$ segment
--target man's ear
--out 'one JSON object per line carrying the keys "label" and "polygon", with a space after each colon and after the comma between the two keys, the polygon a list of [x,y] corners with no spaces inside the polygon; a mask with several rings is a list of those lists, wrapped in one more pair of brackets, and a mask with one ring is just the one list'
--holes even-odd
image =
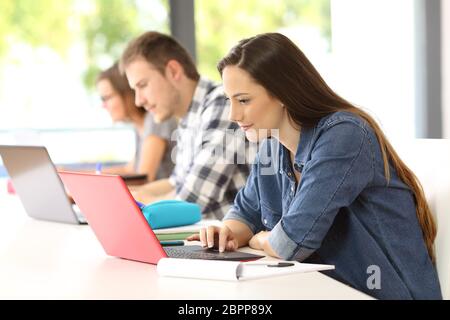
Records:
{"label": "man's ear", "polygon": [[166,74],[166,76],[170,78],[171,79],[178,81],[180,80],[184,70],[180,63],[176,60],[172,59],[167,62],[165,70]]}

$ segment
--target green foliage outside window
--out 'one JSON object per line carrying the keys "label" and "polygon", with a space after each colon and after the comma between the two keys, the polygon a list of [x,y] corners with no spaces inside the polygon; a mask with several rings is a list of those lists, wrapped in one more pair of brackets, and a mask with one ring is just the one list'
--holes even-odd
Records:
{"label": "green foliage outside window", "polygon": [[281,1],[265,0],[229,0],[223,1],[195,0],[195,16],[198,65],[201,73],[213,79],[219,78],[216,68],[217,61],[227,53],[230,48],[241,39],[265,32],[275,32],[282,28],[286,28],[305,25],[317,27],[324,38],[330,43],[331,39],[330,12],[330,0],[285,0]]}
{"label": "green foliage outside window", "polygon": [[[48,47],[64,57],[75,43],[81,43],[85,49],[86,66],[83,79],[87,88],[92,88],[96,76],[101,68],[107,67],[103,61],[112,61],[118,59],[127,42],[134,37],[150,28],[169,33],[167,18],[164,23],[158,22],[159,17],[157,11],[150,7],[149,0],[0,0],[0,63],[7,52],[11,43],[22,42],[34,48],[41,47]],[[302,25],[313,25],[320,29],[323,37],[329,40],[331,37],[329,0],[285,0],[281,1],[265,0],[195,0],[195,14],[198,66],[202,74],[217,80],[216,62],[240,39],[263,32],[276,31],[281,28]],[[167,15],[169,9],[167,0],[154,0],[164,7]]]}
{"label": "green foliage outside window", "polygon": [[[51,48],[63,57],[67,55],[69,50],[75,43],[80,42],[85,47],[86,66],[83,79],[86,86],[92,89],[96,76],[100,69],[108,66],[102,65],[105,58],[109,61],[118,59],[127,42],[145,30],[144,26],[156,24],[159,31],[168,32],[167,24],[152,23],[152,12],[143,12],[139,5],[149,0],[11,0],[0,0],[0,62],[6,54],[11,43],[19,42],[24,43],[34,48],[43,47]],[[158,0],[163,5],[168,12],[168,0]],[[148,20],[140,23],[144,19]]]}

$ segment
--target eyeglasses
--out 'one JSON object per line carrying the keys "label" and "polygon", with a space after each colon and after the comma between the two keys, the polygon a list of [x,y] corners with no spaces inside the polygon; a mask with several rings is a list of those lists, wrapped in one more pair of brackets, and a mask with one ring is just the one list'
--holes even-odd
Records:
{"label": "eyeglasses", "polygon": [[113,93],[112,94],[106,95],[100,97],[102,102],[106,102],[111,99],[117,94]]}

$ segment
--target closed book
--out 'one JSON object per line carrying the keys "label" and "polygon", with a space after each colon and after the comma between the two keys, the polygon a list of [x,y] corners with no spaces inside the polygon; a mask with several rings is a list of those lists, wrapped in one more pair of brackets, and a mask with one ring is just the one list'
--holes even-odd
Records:
{"label": "closed book", "polygon": [[183,232],[179,233],[171,233],[155,234],[158,240],[184,240],[188,237],[196,233],[197,232]]}
{"label": "closed book", "polygon": [[218,220],[202,220],[198,222],[190,225],[189,225],[177,227],[165,228],[153,229],[153,231],[157,236],[163,234],[171,234],[188,233],[195,234],[193,233],[198,233],[202,228],[206,228],[209,226],[220,226],[221,222]]}

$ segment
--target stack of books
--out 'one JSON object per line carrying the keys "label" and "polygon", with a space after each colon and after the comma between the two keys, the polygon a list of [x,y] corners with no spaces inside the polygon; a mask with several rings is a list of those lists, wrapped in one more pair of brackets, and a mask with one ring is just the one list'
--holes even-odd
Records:
{"label": "stack of books", "polygon": [[178,240],[183,240],[192,235],[198,233],[200,229],[205,228],[209,226],[221,226],[221,222],[217,220],[201,220],[200,222],[193,224],[185,226],[171,228],[153,229],[153,233],[154,232],[159,241]]}

